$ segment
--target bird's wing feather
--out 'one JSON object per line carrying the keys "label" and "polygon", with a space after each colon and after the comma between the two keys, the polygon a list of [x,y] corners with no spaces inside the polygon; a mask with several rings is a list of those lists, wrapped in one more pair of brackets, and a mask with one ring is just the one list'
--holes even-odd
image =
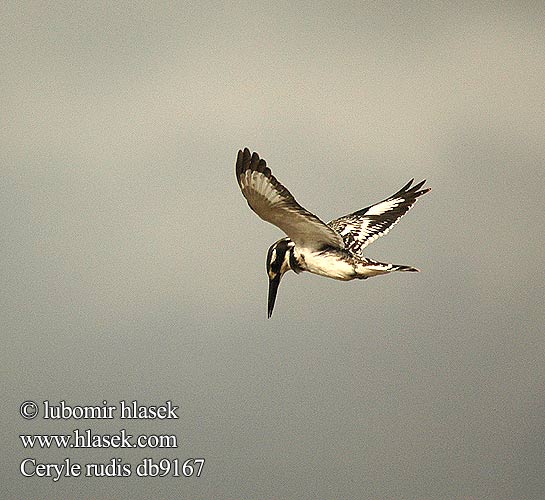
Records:
{"label": "bird's wing feather", "polygon": [[368,245],[379,237],[387,233],[414,204],[420,196],[430,191],[430,188],[421,189],[425,180],[411,187],[413,179],[400,190],[388,198],[380,202],[329,222],[328,225],[337,231],[342,237],[346,248],[355,255],[362,256],[362,250]]}
{"label": "bird's wing feather", "polygon": [[238,152],[236,167],[236,177],[242,192],[252,210],[262,219],[277,226],[287,234],[291,240],[301,247],[319,250],[327,246],[343,248],[343,239],[334,228],[330,227],[313,214],[299,205],[292,195],[272,174],[265,161],[259,158],[258,153],[251,154],[247,148]]}

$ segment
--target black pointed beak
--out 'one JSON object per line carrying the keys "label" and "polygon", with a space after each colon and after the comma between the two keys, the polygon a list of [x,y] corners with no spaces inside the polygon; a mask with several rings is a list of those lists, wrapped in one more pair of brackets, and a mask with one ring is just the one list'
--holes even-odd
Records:
{"label": "black pointed beak", "polygon": [[272,314],[274,307],[278,289],[281,278],[281,274],[276,274],[273,278],[269,278],[268,302],[268,318],[272,317]]}

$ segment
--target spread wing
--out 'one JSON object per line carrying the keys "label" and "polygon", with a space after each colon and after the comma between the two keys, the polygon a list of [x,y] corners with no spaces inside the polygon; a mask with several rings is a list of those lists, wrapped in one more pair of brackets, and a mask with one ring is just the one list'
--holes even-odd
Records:
{"label": "spread wing", "polygon": [[343,238],[332,228],[327,225],[317,217],[299,205],[291,194],[272,174],[265,161],[256,153],[250,154],[249,150],[247,148],[238,152],[236,167],[236,175],[240,188],[250,207],[260,218],[278,227],[288,235],[291,240],[301,247],[319,250],[327,246],[343,248]]}
{"label": "spread wing", "polygon": [[362,256],[362,249],[381,236],[387,233],[414,204],[420,196],[430,191],[430,188],[421,189],[425,180],[411,187],[413,179],[400,190],[388,198],[380,202],[329,222],[328,225],[337,231],[343,237],[345,248],[356,255]]}

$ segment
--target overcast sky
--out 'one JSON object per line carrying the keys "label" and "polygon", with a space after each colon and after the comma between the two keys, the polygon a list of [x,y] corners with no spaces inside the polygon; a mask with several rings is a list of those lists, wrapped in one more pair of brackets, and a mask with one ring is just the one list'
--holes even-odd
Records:
{"label": "overcast sky", "polygon": [[[0,112],[2,321],[2,487],[8,498],[267,500],[316,499],[538,500],[542,498],[544,442],[544,201],[545,187],[543,2],[3,2],[0,8]],[[378,201],[398,190],[409,178],[424,179],[433,188],[393,230],[366,250],[371,258],[421,268],[421,274],[401,274],[345,283],[310,275],[285,275],[272,319],[266,320],[265,251],[283,233],[253,215],[239,191],[233,171],[238,148],[257,150],[301,204],[326,221]],[[206,458],[202,478],[27,478],[19,475],[19,463],[28,456],[47,464],[69,459],[82,464],[119,458],[135,467],[142,458]],[[135,400],[152,405],[171,400],[180,407],[178,420],[170,421],[25,421],[18,412],[24,400],[87,405]],[[177,434],[176,450],[23,450],[18,434],[45,433],[67,434],[77,428],[112,434],[124,428],[134,434]]]}

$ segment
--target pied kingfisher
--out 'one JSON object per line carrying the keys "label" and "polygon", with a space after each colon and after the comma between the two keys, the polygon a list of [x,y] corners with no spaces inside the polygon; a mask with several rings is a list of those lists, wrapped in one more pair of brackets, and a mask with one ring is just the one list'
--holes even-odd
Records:
{"label": "pied kingfisher", "polygon": [[250,207],[259,217],[283,230],[288,236],[277,241],[269,248],[266,263],[269,280],[268,303],[268,318],[272,315],[278,288],[282,276],[290,269],[297,273],[305,271],[339,280],[365,279],[374,276],[398,271],[419,272],[415,267],[378,262],[363,256],[363,249],[374,240],[387,233],[414,204],[420,196],[430,191],[430,188],[421,189],[425,180],[411,187],[413,179],[387,199],[342,217],[333,220],[326,224],[299,204],[292,195],[272,174],[266,163],[256,152],[252,153],[246,148],[238,152],[236,164],[236,175],[240,188]]}

